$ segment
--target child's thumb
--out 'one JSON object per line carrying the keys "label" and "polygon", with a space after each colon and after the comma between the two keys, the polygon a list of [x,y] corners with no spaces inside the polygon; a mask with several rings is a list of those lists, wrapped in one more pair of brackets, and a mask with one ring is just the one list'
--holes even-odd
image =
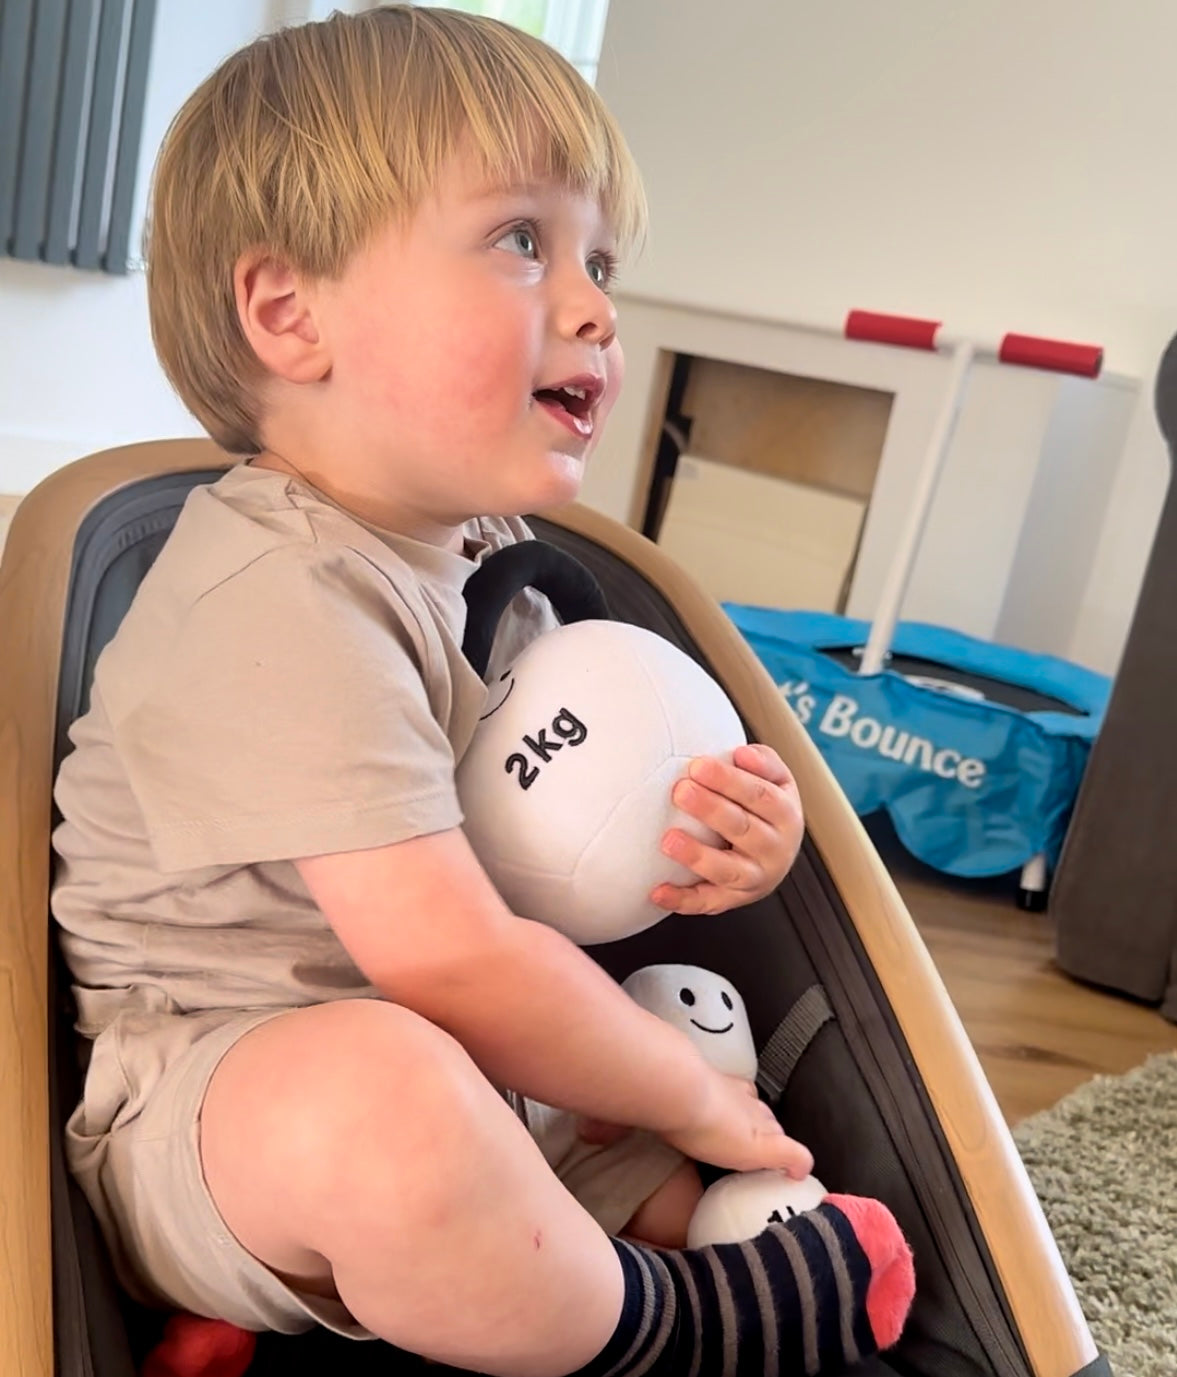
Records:
{"label": "child's thumb", "polygon": [[814,1163],[812,1153],[802,1144],[783,1134],[773,1134],[765,1140],[765,1147],[772,1160],[765,1161],[764,1166],[784,1171],[789,1177],[799,1180],[812,1174]]}

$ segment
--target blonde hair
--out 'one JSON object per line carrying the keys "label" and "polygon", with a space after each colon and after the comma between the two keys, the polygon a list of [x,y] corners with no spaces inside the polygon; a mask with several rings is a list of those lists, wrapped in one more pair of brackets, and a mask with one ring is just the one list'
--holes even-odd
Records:
{"label": "blonde hair", "polygon": [[411,216],[460,142],[494,181],[529,175],[553,179],[599,202],[624,248],[645,232],[645,204],[637,171],[619,129],[597,95],[568,62],[540,41],[504,24],[455,11],[397,4],[278,31],[231,55],[189,98],[168,130],[155,169],[146,242],[148,298],[153,341],[164,370],[181,398],[217,442],[232,453],[250,454],[260,449],[262,367],[241,330],[234,297],[233,268],[245,252],[262,248],[310,278],[335,278],[374,231]]}

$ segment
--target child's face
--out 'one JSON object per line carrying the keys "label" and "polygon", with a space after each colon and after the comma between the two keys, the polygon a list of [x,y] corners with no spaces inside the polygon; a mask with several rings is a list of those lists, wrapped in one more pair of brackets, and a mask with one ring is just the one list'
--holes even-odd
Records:
{"label": "child's face", "polygon": [[615,309],[606,291],[612,271],[613,236],[597,202],[544,181],[516,188],[488,188],[463,159],[454,158],[435,191],[406,227],[390,227],[354,258],[338,281],[324,285],[321,306],[331,349],[330,403],[336,441],[349,447],[354,473],[372,498],[389,503],[423,525],[450,527],[476,515],[521,514],[575,498],[585,465],[622,383],[623,361],[615,333]]}

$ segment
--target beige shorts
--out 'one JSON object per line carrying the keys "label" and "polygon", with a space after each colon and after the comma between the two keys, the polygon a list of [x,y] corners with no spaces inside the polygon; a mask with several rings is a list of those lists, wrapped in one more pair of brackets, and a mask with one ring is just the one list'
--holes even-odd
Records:
{"label": "beige shorts", "polygon": [[[66,1133],[73,1170],[97,1214],[122,1283],[138,1301],[228,1320],[246,1329],[298,1333],[317,1323],[355,1339],[373,1338],[339,1302],[299,1293],[280,1280],[239,1243],[225,1225],[204,1181],[200,1153],[200,1114],[207,1086],[220,1060],[245,1033],[278,1013],[239,1015],[217,1025],[169,1062],[139,1112],[126,1123],[116,1119],[109,1131],[87,1137],[84,1102],[72,1117]],[[656,1136],[636,1132],[605,1149],[580,1142],[570,1115],[524,1100],[522,1116],[549,1164],[563,1183],[606,1232],[615,1234],[684,1161],[680,1154]]]}

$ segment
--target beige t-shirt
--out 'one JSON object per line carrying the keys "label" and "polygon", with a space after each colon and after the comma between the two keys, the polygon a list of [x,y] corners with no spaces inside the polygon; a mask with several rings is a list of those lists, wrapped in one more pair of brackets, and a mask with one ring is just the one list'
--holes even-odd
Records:
{"label": "beige t-shirt", "polygon": [[[104,1106],[99,1133],[136,1113],[169,1058],[224,1015],[375,995],[299,881],[293,857],[374,847],[452,828],[462,821],[452,777],[484,703],[485,685],[462,656],[465,581],[483,554],[530,535],[522,520],[470,522],[463,555],[363,525],[300,481],[243,464],[190,495],[171,535],[95,669],[90,709],[70,730],[74,748],[59,773],[55,796],[63,818],[53,837],[58,859],[52,905],[75,986],[80,1030],[95,1041],[90,1077],[117,1065],[117,1084],[87,1087],[87,1103]],[[493,674],[554,619],[544,599],[525,591],[503,617],[490,669]]]}

